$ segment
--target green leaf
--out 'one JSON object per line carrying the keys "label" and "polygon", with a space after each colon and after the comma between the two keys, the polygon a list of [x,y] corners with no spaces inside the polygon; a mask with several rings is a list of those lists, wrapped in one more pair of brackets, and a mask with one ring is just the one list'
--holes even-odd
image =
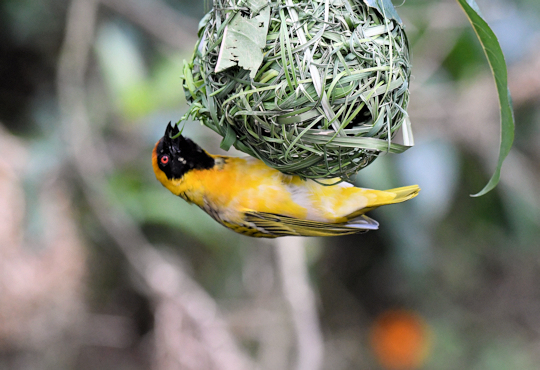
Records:
{"label": "green leaf", "polygon": [[372,7],[378,10],[378,12],[384,16],[389,19],[393,19],[401,25],[403,24],[402,21],[394,7],[391,0],[364,0],[364,2],[368,7]]}
{"label": "green leaf", "polygon": [[250,77],[254,78],[263,60],[263,55],[262,50],[266,44],[266,39],[270,17],[270,7],[266,5],[257,16],[250,18],[244,17],[239,11],[234,15],[229,15],[234,17],[225,29],[215,72],[220,72],[228,68],[236,65],[250,71]]}
{"label": "green leaf", "polygon": [[236,142],[236,134],[232,128],[231,126],[227,126],[227,131],[220,144],[220,148],[226,151],[228,151],[232,145]]}
{"label": "green leaf", "polygon": [[198,36],[199,38],[202,37],[205,28],[208,22],[211,18],[211,13],[209,12],[207,12],[199,22],[198,27]]}
{"label": "green leaf", "polygon": [[268,5],[268,1],[266,0],[248,0],[245,5],[251,10],[253,16],[259,13],[261,9]]}
{"label": "green leaf", "polygon": [[485,187],[479,193],[470,196],[476,197],[481,196],[489,192],[498,184],[502,165],[512,146],[514,135],[514,117],[512,105],[512,100],[508,89],[506,64],[502,50],[496,36],[480,13],[478,6],[474,0],[457,0],[466,14],[482,46],[492,71],[498,92],[501,118],[501,139],[498,162],[494,173]]}

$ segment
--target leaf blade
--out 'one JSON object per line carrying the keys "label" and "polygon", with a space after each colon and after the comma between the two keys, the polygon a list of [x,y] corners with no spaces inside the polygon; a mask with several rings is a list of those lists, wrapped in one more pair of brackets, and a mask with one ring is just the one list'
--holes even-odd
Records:
{"label": "leaf blade", "polygon": [[267,5],[258,15],[252,18],[244,18],[239,11],[232,16],[232,20],[226,27],[224,33],[223,40],[215,69],[216,73],[236,65],[250,71],[250,77],[254,78],[263,60],[263,55],[262,50],[265,46],[270,17],[270,9]]}
{"label": "leaf blade", "polygon": [[498,93],[501,119],[501,136],[498,161],[496,168],[492,176],[484,188],[477,193],[470,196],[477,197],[484,195],[495,188],[499,181],[503,162],[509,153],[514,139],[514,115],[511,96],[508,88],[507,73],[507,67],[501,47],[496,36],[480,13],[478,6],[474,0],[456,0],[462,8],[469,20],[481,44],[493,74]]}
{"label": "leaf blade", "polygon": [[364,2],[367,6],[375,8],[380,14],[385,15],[388,19],[393,19],[402,25],[403,23],[399,15],[395,9],[391,0],[364,0]]}

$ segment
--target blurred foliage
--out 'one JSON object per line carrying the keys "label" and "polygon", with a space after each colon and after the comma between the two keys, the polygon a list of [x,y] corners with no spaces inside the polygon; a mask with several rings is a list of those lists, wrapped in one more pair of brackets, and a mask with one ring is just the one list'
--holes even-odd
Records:
{"label": "blurred foliage", "polygon": [[[446,73],[450,74],[449,78],[456,81],[461,80],[465,80],[471,82],[471,78],[478,74],[481,70],[485,70],[488,66],[484,63],[479,63],[479,60],[482,60],[483,56],[483,52],[478,46],[478,40],[473,30],[472,29],[462,33],[455,44],[453,48],[448,54],[441,66],[441,73]],[[464,53],[463,50],[468,50],[468,53]]]}
{"label": "blurred foliage", "polygon": [[[538,188],[540,153],[540,86],[535,61],[539,59],[540,9],[538,0],[478,1],[507,55],[517,120],[516,146],[503,169],[502,183],[486,196],[473,199],[468,196],[487,183],[497,148],[498,120],[497,103],[485,58],[464,15],[454,1],[409,1],[398,8],[413,46],[413,75],[410,114],[416,134],[416,146],[402,155],[384,155],[357,176],[357,185],[384,188],[418,183],[424,189],[416,200],[372,212],[381,223],[380,231],[349,237],[305,241],[311,280],[318,296],[321,325],[325,341],[324,369],[383,369],[370,348],[369,332],[379,316],[392,309],[412,311],[430,328],[430,351],[422,369],[536,369],[540,363],[538,354],[540,293],[535,285],[540,277],[540,198]],[[56,92],[56,69],[65,29],[67,0],[4,0],[0,5],[0,113],[0,151],[0,185],[10,183],[24,194],[22,203],[0,204],[0,208],[22,211],[22,259],[40,258],[56,246],[50,233],[50,204],[64,201],[77,231],[85,272],[70,275],[64,270],[44,270],[81,282],[64,293],[85,308],[75,316],[88,320],[78,326],[48,319],[62,335],[33,341],[41,328],[16,333],[0,327],[0,369],[145,369],[151,367],[155,308],[149,295],[140,287],[125,258],[94,213],[72,160],[66,153]],[[179,258],[186,271],[215,298],[236,337],[258,361],[265,358],[265,347],[271,342],[290,347],[294,336],[284,305],[273,249],[267,243],[234,234],[216,223],[199,209],[171,196],[154,178],[149,154],[169,121],[175,122],[187,110],[180,84],[182,59],[188,59],[192,51],[175,49],[123,14],[101,4],[85,84],[93,128],[103,137],[110,164],[105,192],[107,199],[125,209],[152,243],[172,259]],[[189,122],[184,132],[207,150],[219,154],[219,137],[197,123]],[[204,2],[167,0],[170,11],[194,18],[195,24],[203,13]],[[64,301],[21,301],[21,313],[30,306],[55,311]],[[8,262],[9,240],[0,227],[0,258]],[[25,328],[31,321],[25,316],[9,316],[5,317]],[[104,325],[109,317],[121,318],[128,324]],[[478,101],[465,102],[458,100],[471,90]],[[278,347],[277,353],[288,360],[290,349]],[[461,121],[469,130],[464,136],[455,124]],[[47,194],[51,187],[62,191],[54,198]],[[265,337],[271,331],[279,339]],[[510,31],[521,32],[516,39]],[[16,151],[8,143],[18,143]],[[185,30],[195,36],[196,29]]]}

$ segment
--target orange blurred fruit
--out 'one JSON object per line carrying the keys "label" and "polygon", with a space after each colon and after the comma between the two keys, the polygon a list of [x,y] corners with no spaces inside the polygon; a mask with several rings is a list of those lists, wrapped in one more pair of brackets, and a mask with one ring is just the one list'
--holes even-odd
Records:
{"label": "orange blurred fruit", "polygon": [[429,331],[428,326],[420,316],[412,312],[404,310],[390,310],[384,312],[375,319],[370,335],[370,340],[373,351],[376,357],[383,367],[392,370],[405,370],[416,369],[422,366],[427,356],[429,349]]}

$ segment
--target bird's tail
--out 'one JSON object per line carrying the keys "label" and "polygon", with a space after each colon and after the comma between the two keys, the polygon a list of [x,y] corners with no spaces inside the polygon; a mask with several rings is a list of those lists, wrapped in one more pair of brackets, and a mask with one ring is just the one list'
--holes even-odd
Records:
{"label": "bird's tail", "polygon": [[384,204],[392,204],[404,202],[417,196],[420,190],[419,186],[417,185],[410,185],[412,186],[408,186],[402,187],[386,190],[386,192],[396,194],[395,198],[391,201]]}
{"label": "bird's tail", "polygon": [[417,196],[420,190],[421,190],[418,185],[412,185],[408,186],[385,190],[386,191],[366,190],[376,195],[371,203],[370,203],[365,207],[358,210],[347,216],[348,219],[351,220],[372,210],[381,206],[403,202],[413,198]]}

